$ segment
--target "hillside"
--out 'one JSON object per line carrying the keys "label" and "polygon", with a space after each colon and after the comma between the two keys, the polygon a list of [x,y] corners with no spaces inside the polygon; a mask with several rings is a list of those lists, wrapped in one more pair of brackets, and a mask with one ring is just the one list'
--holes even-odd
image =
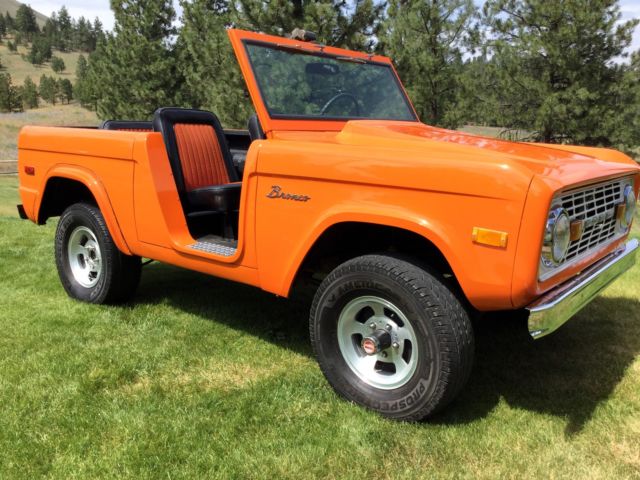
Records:
{"label": "hillside", "polygon": [[[16,13],[21,3],[15,0],[0,0],[0,13],[10,12],[8,13],[15,18]],[[45,23],[48,18],[47,16],[39,12],[34,10],[36,17],[36,21],[41,28]]]}
{"label": "hillside", "polygon": [[[10,52],[5,44],[0,44],[0,61],[3,67],[0,71],[11,75],[12,80],[15,85],[21,85],[27,76],[30,76],[34,82],[39,83],[39,79],[42,74],[62,78],[67,78],[73,82],[75,81],[75,72],[80,52],[61,52],[54,49],[53,54],[63,59],[67,68],[62,74],[56,74],[51,68],[49,63],[39,66],[35,66],[20,56],[28,52],[28,47],[22,46],[18,46],[18,53]],[[1,2],[7,0],[0,0]]]}

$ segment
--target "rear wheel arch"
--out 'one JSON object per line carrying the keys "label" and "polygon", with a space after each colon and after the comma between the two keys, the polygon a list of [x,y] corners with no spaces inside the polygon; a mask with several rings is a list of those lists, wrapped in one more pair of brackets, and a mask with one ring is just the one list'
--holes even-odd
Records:
{"label": "rear wheel arch", "polygon": [[43,185],[41,198],[35,209],[37,223],[42,226],[49,218],[61,215],[65,209],[76,203],[86,203],[95,205],[100,209],[114,242],[120,251],[128,255],[133,255],[122,234],[107,194],[101,183],[97,180],[93,174],[82,169],[62,167],[62,171],[54,171],[49,174]]}

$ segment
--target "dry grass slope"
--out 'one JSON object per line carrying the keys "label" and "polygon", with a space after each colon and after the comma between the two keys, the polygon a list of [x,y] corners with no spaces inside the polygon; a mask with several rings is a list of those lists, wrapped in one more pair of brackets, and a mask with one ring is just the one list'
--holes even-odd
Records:
{"label": "dry grass slope", "polygon": [[53,54],[58,57],[62,58],[65,63],[66,70],[60,74],[54,73],[48,62],[40,66],[36,66],[21,57],[28,53],[28,47],[22,46],[18,46],[18,52],[10,52],[5,44],[0,44],[0,61],[2,64],[1,72],[10,74],[14,85],[21,85],[26,77],[30,77],[37,85],[42,74],[59,78],[67,78],[73,83],[76,78],[75,74],[78,60],[80,54],[77,52],[62,52],[54,50]]}
{"label": "dry grass slope", "polygon": [[66,126],[85,126],[98,125],[99,121],[95,113],[87,110],[75,104],[50,106],[45,104],[43,107],[36,109],[26,111],[22,113],[0,113],[0,160],[17,160],[17,139],[20,128],[25,125]]}
{"label": "dry grass slope", "polygon": [[[18,9],[22,3],[29,3],[27,2],[19,2],[15,0],[0,0],[0,13],[8,12],[14,19],[18,10]],[[41,28],[45,23],[48,18],[47,16],[39,12],[34,10],[37,23]]]}

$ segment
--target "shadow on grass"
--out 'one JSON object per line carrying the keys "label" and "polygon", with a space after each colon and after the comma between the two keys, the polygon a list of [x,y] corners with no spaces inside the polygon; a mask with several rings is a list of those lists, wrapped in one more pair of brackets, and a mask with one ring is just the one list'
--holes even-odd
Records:
{"label": "shadow on grass", "polygon": [[[609,397],[640,350],[640,302],[634,299],[599,297],[576,317],[552,335],[536,341],[529,337],[524,316],[520,314],[494,314],[476,323],[476,361],[470,381],[458,399],[441,414],[428,422],[437,424],[454,424],[469,423],[487,416],[502,398],[513,407],[567,419],[566,435],[579,433],[598,405]],[[178,309],[250,334],[307,356],[312,355],[308,337],[308,304],[281,299],[255,288],[164,265],[153,264],[146,269],[135,303],[166,303]]]}
{"label": "shadow on grass", "polygon": [[569,437],[580,432],[597,407],[611,395],[640,351],[640,302],[634,299],[599,297],[569,322],[551,335],[535,341],[528,336],[525,317],[521,314],[495,314],[476,323],[476,361],[470,381],[458,400],[432,421],[442,424],[466,423],[485,416],[495,407],[502,397],[511,407],[567,418],[566,433]]}
{"label": "shadow on grass", "polygon": [[312,351],[309,343],[308,326],[309,305],[285,299],[252,287],[206,275],[161,264],[153,263],[144,269],[141,285],[134,299],[135,304],[150,304],[165,303],[178,309],[247,333],[304,355],[311,357]]}

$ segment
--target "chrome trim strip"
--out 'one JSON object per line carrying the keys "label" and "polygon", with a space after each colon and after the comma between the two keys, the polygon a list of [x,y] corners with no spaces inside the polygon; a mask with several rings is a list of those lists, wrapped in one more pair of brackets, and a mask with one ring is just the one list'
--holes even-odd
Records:
{"label": "chrome trim strip", "polygon": [[536,340],[554,331],[589,303],[603,290],[622,274],[634,265],[636,253],[640,245],[638,239],[632,239],[619,249],[605,257],[572,279],[557,287],[526,307],[529,312],[528,326],[530,335]]}

